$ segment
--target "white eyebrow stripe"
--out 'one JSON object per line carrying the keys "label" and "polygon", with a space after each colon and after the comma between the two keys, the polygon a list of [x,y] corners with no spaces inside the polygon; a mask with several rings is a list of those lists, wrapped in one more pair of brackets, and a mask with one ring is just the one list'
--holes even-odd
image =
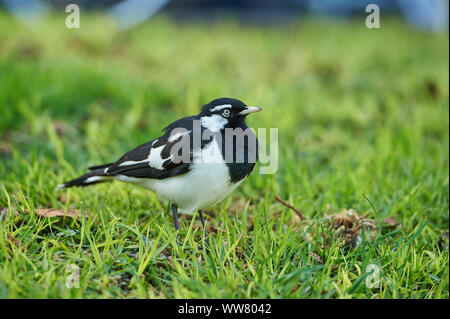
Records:
{"label": "white eyebrow stripe", "polygon": [[210,110],[212,111],[210,112],[213,112],[221,110],[225,108],[229,108],[233,107],[229,104],[223,104],[225,105],[220,105],[216,106]]}

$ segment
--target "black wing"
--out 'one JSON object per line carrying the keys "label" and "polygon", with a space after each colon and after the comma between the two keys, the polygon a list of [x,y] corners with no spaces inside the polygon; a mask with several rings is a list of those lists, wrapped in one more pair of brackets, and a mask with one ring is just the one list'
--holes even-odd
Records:
{"label": "black wing", "polygon": [[[180,147],[180,142],[187,142],[192,140],[192,136],[193,120],[197,119],[196,115],[178,120],[171,124],[164,129],[164,135],[157,139],[146,143],[139,146],[124,155],[116,162],[108,166],[95,166],[96,169],[105,167],[105,175],[110,176],[119,175],[124,175],[129,177],[142,178],[162,179],[187,173],[190,169],[190,164],[192,163],[193,149],[189,145],[189,160],[179,161],[174,162],[171,157],[174,146]],[[177,129],[184,130],[190,136],[176,136]]]}

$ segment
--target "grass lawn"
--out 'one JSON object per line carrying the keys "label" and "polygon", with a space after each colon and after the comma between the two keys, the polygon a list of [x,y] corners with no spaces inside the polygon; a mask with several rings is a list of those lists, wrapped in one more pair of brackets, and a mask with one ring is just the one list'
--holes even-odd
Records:
{"label": "grass lawn", "polygon": [[[449,255],[448,251],[449,207],[449,36],[418,31],[395,19],[383,19],[381,29],[365,29],[362,18],[349,22],[318,19],[283,27],[242,26],[231,20],[212,25],[198,23],[179,25],[160,17],[129,31],[120,31],[104,16],[82,16],[80,30],[65,29],[65,16],[51,16],[33,26],[25,26],[0,11],[0,207],[6,207],[0,220],[0,298],[449,298]],[[79,189],[55,190],[56,185],[81,174],[89,166],[113,161],[132,148],[158,136],[162,128],[177,118],[198,113],[202,104],[223,96],[239,98],[250,105],[264,107],[264,111],[248,118],[250,127],[279,128],[279,168],[274,175],[260,175],[257,167],[250,177],[222,203],[206,212],[211,252],[196,250],[203,234],[199,218],[182,217],[182,238],[189,254],[177,245],[171,214],[152,192],[117,182]],[[378,226],[372,233],[361,231],[363,241],[354,247],[344,245],[327,217],[349,208]],[[42,217],[37,213],[46,208],[80,212],[90,218]],[[302,222],[292,210],[274,199],[277,195],[306,215]],[[70,264],[79,268],[79,288],[65,286],[75,272]],[[367,284],[373,266],[379,267],[378,285]],[[397,228],[386,226],[386,218],[400,223]]]}

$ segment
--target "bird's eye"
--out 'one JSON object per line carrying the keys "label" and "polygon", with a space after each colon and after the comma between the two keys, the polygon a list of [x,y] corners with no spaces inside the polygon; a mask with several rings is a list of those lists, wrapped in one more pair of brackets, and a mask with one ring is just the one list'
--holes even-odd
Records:
{"label": "bird's eye", "polygon": [[230,110],[229,109],[225,109],[222,113],[223,116],[225,117],[229,117],[230,115]]}

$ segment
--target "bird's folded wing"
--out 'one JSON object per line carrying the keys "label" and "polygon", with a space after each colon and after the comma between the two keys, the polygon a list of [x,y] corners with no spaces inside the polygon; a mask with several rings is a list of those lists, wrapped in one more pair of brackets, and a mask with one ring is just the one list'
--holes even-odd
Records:
{"label": "bird's folded wing", "polygon": [[179,175],[187,173],[189,170],[190,163],[181,163],[169,169],[159,169],[151,167],[147,161],[142,163],[124,166],[115,167],[107,171],[106,175],[122,175],[130,177],[141,178],[162,179]]}
{"label": "bird's folded wing", "polygon": [[[189,171],[193,155],[193,149],[189,146],[189,151],[188,158],[181,162],[179,158],[174,159],[174,152],[177,152],[180,147],[180,143],[185,141],[189,142],[192,137],[192,122],[185,118],[181,122],[179,127],[175,126],[176,122],[165,129],[165,134],[157,139],[141,145],[127,153],[109,167],[105,169],[105,174],[109,176],[120,175],[124,175],[129,177],[142,178],[162,179],[184,174]],[[173,130],[180,128],[184,129],[185,134],[177,133]],[[185,139],[187,137],[190,139]]]}

